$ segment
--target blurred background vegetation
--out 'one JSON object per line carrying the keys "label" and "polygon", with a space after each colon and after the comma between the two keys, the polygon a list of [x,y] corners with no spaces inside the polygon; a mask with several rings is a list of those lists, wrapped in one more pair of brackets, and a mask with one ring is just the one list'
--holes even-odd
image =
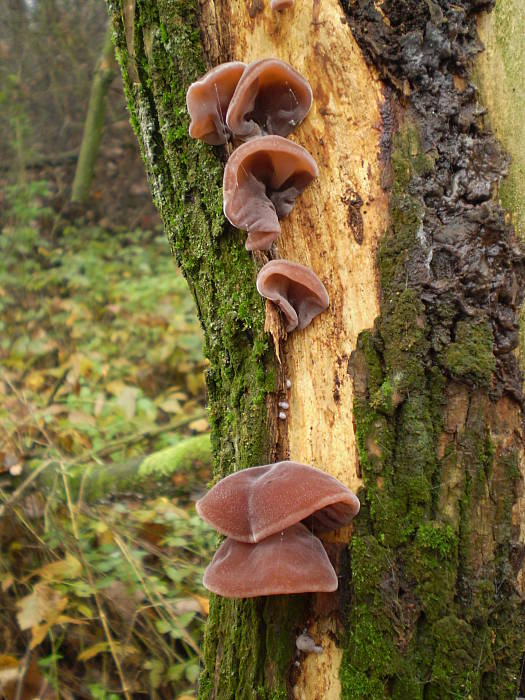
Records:
{"label": "blurred background vegetation", "polygon": [[[209,602],[201,583],[203,568],[215,544],[215,535],[195,516],[194,501],[210,479],[211,466],[200,327],[184,280],[179,275],[152,205],[134,135],[130,129],[119,78],[107,50],[107,18],[103,0],[2,0],[0,43],[0,699],[25,700],[32,698],[194,698],[199,666],[201,633]],[[84,158],[81,189],[77,188],[81,150]]]}

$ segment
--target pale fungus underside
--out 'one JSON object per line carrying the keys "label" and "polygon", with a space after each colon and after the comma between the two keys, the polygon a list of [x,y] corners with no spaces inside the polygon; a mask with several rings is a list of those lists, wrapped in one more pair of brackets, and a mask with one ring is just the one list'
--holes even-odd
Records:
{"label": "pale fungus underside", "polygon": [[286,595],[310,592],[331,592],[336,590],[338,585],[337,576],[319,539],[313,535],[304,525],[298,523],[283,531],[275,533],[255,544],[241,542],[228,537],[221,545],[214,556],[204,575],[203,584],[211,591],[228,598],[248,598],[271,595]]}
{"label": "pale fungus underside", "polygon": [[304,148],[280,136],[266,136],[252,139],[236,149],[226,164],[223,183],[224,212],[229,221],[234,225],[247,230],[246,250],[268,250],[281,231],[279,220],[289,214],[297,197],[318,174],[318,170],[314,160]]}

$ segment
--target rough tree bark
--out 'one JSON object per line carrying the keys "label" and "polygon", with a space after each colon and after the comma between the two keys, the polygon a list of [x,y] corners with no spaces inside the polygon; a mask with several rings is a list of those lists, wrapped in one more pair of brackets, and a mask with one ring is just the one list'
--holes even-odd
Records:
{"label": "rough tree bark", "polygon": [[[233,470],[288,457],[321,467],[359,492],[363,509],[354,526],[323,540],[339,574],[340,588],[335,595],[282,597],[244,601],[212,598],[199,691],[202,698],[396,698],[400,700],[449,698],[510,699],[519,694],[524,635],[524,526],[521,377],[516,355],[523,255],[495,193],[508,161],[486,127],[468,71],[480,47],[476,31],[477,14],[490,8],[490,0],[383,0],[296,0],[294,8],[278,15],[261,0],[108,0],[132,121],[139,139],[152,189],[173,250],[195,296],[205,335],[215,471],[218,479]],[[248,61],[272,55],[289,61],[311,81],[315,104],[307,120],[292,136],[316,157],[321,176],[298,201],[272,254],[310,265],[327,285],[332,305],[307,330],[284,339],[278,317],[256,296],[255,275],[267,256],[246,254],[243,234],[229,227],[222,214],[221,181],[225,152],[188,139],[184,97],[188,84],[214,64],[233,59]],[[323,654],[298,654],[294,639],[305,627],[323,647]],[[291,403],[287,421],[277,421],[278,400]]]}

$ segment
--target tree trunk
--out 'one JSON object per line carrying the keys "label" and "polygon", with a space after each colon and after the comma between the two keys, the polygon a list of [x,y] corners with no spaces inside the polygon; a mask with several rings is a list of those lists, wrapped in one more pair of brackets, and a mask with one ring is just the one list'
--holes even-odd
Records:
{"label": "tree trunk", "polygon": [[101,139],[106,109],[107,95],[111,83],[114,77],[114,50],[112,40],[112,30],[111,23],[108,23],[103,47],[94,73],[80,150],[72,188],[71,201],[80,204],[85,204],[88,200]]}
{"label": "tree trunk", "polygon": [[[516,356],[523,256],[493,192],[506,169],[506,159],[484,125],[468,75],[478,45],[475,14],[490,3],[468,0],[453,3],[388,0],[379,9],[372,0],[296,0],[294,8],[278,14],[260,0],[108,0],[132,122],[139,138],[154,197],[174,251],[196,299],[210,362],[208,381],[216,477],[238,469],[288,457],[320,467],[358,491],[363,506],[354,526],[323,539],[341,581],[337,594],[234,601],[213,596],[205,641],[201,698],[396,698],[400,700],[449,698],[510,699],[519,694],[524,622],[524,533],[521,377]],[[308,328],[284,339],[279,319],[269,304],[266,309],[255,291],[255,272],[268,257],[244,251],[244,234],[227,225],[222,214],[221,181],[225,152],[188,139],[184,91],[205,69],[229,59],[248,61],[267,56],[284,58],[310,80],[314,95],[313,111],[292,138],[313,153],[321,174],[299,199],[272,254],[312,266],[330,291],[331,307]],[[294,642],[306,627],[324,653],[298,653]],[[291,404],[286,422],[277,420],[279,400]]]}

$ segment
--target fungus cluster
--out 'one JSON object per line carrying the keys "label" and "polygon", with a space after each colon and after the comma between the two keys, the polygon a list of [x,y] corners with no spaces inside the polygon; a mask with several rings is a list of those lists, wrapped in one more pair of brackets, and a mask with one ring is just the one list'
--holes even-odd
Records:
{"label": "fungus cluster", "polygon": [[280,60],[271,58],[256,61],[247,65],[241,62],[228,62],[215,67],[188,88],[186,101],[191,120],[189,131],[192,137],[201,139],[213,145],[222,144],[229,140],[244,141],[255,136],[266,135],[288,136],[303,120],[312,105],[312,91],[308,82],[288,64]]}
{"label": "fungus cluster", "polygon": [[[223,479],[196,505],[198,513],[226,537],[204,574],[204,585],[210,590],[226,597],[242,597],[337,590],[337,576],[320,541],[313,532],[340,527],[350,522],[359,510],[359,502],[355,495],[335,478],[317,469],[291,461],[242,470]],[[247,230],[246,249],[268,251],[281,232],[280,220],[292,211],[296,199],[318,174],[316,160],[301,146],[285,138],[303,121],[312,104],[312,93],[309,83],[289,65],[277,59],[264,59],[247,65],[241,62],[232,62],[216,67],[190,86],[187,95],[187,104],[191,119],[189,134],[212,145],[221,145],[231,141],[235,147],[225,167],[223,185],[224,214],[232,224]],[[287,332],[304,328],[330,304],[327,291],[315,273],[303,265],[285,260],[270,260],[259,272],[256,283],[259,293],[276,304],[283,314]],[[271,7],[278,10],[291,6],[294,0],[272,0]],[[279,402],[279,418],[285,421],[288,402]]]}
{"label": "fungus cluster", "polygon": [[[312,104],[312,90],[307,80],[285,62],[271,58],[256,61],[247,65],[241,62],[229,62],[214,68],[187,89],[187,105],[191,120],[189,134],[213,145],[225,144],[229,141],[242,144],[233,151],[225,167],[223,182],[223,202],[224,214],[232,224],[247,231],[246,250],[268,251],[281,232],[280,220],[289,214],[297,198],[319,173],[314,159],[303,147],[285,138],[305,118]],[[258,273],[257,286],[260,293],[277,304],[285,315],[287,332],[306,327],[313,317],[328,307],[328,295],[322,283],[312,271],[297,264],[281,261],[273,267],[266,266]],[[276,9],[289,3],[274,3]]]}
{"label": "fungus cluster", "polygon": [[360,504],[356,496],[335,478],[313,467],[290,461],[250,468],[237,472],[218,482],[197,504],[198,513],[221,533],[227,536],[217,551],[204,576],[204,584],[209,590],[227,597],[252,597],[266,595],[329,591],[337,590],[338,583],[337,576],[320,541],[314,533],[341,527],[349,523],[359,511]]}

